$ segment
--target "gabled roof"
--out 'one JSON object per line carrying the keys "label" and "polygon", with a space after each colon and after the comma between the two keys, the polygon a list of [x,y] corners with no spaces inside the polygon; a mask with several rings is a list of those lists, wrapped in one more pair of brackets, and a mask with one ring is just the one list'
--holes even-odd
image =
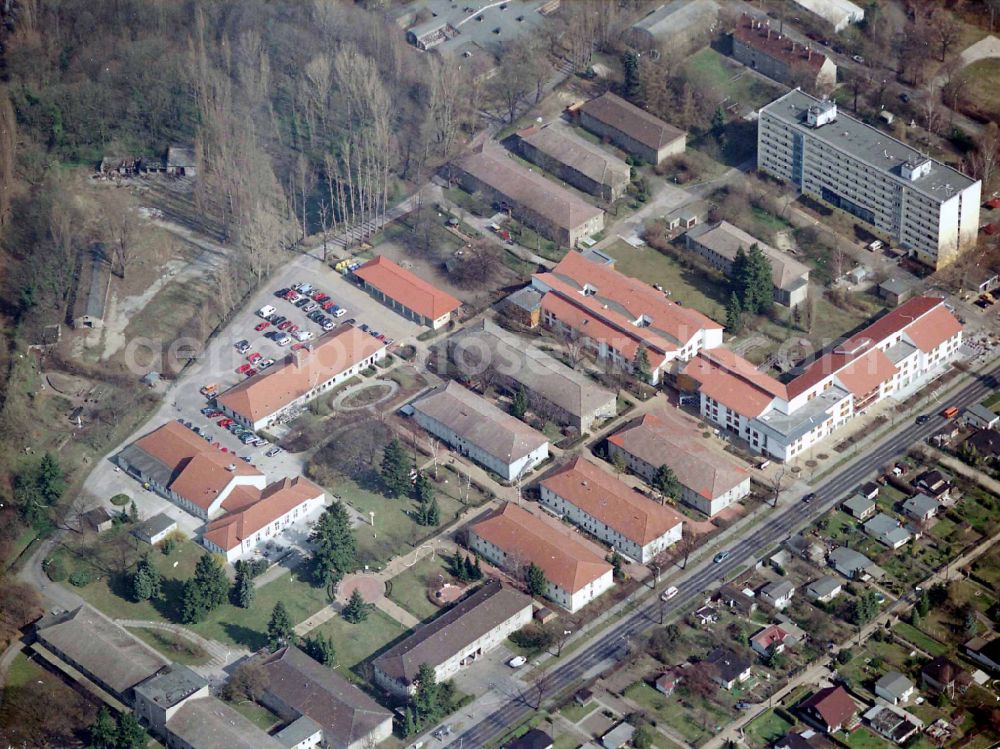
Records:
{"label": "gabled roof", "polygon": [[810,44],[798,43],[770,28],[769,19],[757,20],[743,13],[733,33],[734,38],[758,51],[791,67],[800,67],[810,70],[815,76],[827,59],[822,53],[811,48]]}
{"label": "gabled roof", "polygon": [[661,537],[683,522],[683,516],[671,508],[652,501],[599,467],[581,457],[577,457],[543,479],[541,485],[638,545],[644,546]]}
{"label": "gabled roof", "polygon": [[898,699],[910,689],[914,686],[913,682],[901,673],[897,671],[890,671],[879,678],[875,684],[876,688],[891,694]]}
{"label": "gabled roof", "polygon": [[939,683],[944,684],[948,684],[964,676],[964,671],[946,656],[937,656],[922,666],[921,673]]}
{"label": "gabled roof", "polygon": [[919,493],[906,499],[902,505],[903,511],[914,516],[922,517],[929,512],[935,512],[941,509],[941,503],[937,500],[922,493]]}
{"label": "gabled roof", "polygon": [[715,667],[720,678],[725,682],[734,681],[751,667],[752,663],[750,659],[731,648],[723,647],[717,647],[706,656],[705,661]]}
{"label": "gabled roof", "polygon": [[738,374],[723,366],[719,366],[716,359],[706,357],[703,350],[685,365],[681,372],[699,382],[699,391],[706,396],[734,411],[750,418],[759,417],[769,408],[776,396],[758,384],[757,378]]}
{"label": "gabled roof", "polygon": [[37,636],[43,643],[69,658],[75,666],[121,695],[170,664],[165,658],[99,611],[86,603],[71,612],[45,617],[37,624]]}
{"label": "gabled roof", "polygon": [[185,745],[202,749],[285,749],[284,745],[269,735],[232,707],[215,697],[205,697],[186,701],[167,721],[166,726],[169,733],[179,738]]}
{"label": "gabled roof", "polygon": [[312,345],[291,352],[284,362],[273,366],[262,373],[243,381],[218,397],[218,403],[255,422],[270,416],[342,372],[384,350],[385,344],[351,325],[345,325],[320,338]]}
{"label": "gabled roof", "polygon": [[757,245],[771,266],[772,274],[772,283],[777,289],[792,289],[809,276],[809,268],[788,254],[765,243],[727,221],[723,220],[715,224],[699,224],[687,232],[687,236],[730,261],[734,261],[740,248],[748,253],[752,245]]}
{"label": "gabled roof", "polygon": [[[708,329],[721,329],[721,325],[695,310],[676,304],[648,284],[625,275],[608,266],[589,261],[579,253],[570,251],[551,272],[536,274],[533,282],[536,287],[551,289],[549,296],[554,293],[589,316],[601,321],[611,332],[584,330],[591,338],[599,339],[630,337],[662,352],[670,352],[682,347],[701,331]],[[642,319],[649,324],[641,326],[636,323]]]}
{"label": "gabled roof", "polygon": [[295,646],[288,646],[266,657],[261,666],[267,677],[266,691],[293,710],[312,719],[322,727],[327,745],[348,747],[363,739],[393,716],[365,693],[342,677],[332,669],[319,663]]}
{"label": "gabled roof", "polygon": [[873,349],[848,364],[837,372],[837,378],[857,399],[866,395],[894,376],[898,370],[885,353],[878,349]]}
{"label": "gabled roof", "polygon": [[811,709],[815,711],[827,727],[839,727],[845,725],[857,712],[857,706],[842,686],[820,689],[800,705],[804,709]]}
{"label": "gabled roof", "polygon": [[432,285],[384,256],[379,255],[356,269],[354,274],[389,297],[397,301],[409,309],[431,320],[435,320],[461,307],[460,300]]}
{"label": "gabled roof", "polygon": [[671,125],[652,114],[636,106],[612,93],[608,92],[584,104],[581,111],[601,122],[620,131],[642,144],[657,151],[680,138],[686,137],[685,131]]}
{"label": "gabled roof", "polygon": [[281,517],[308,500],[324,496],[324,490],[305,478],[298,476],[293,479],[285,478],[269,485],[262,490],[249,486],[241,486],[234,489],[221,505],[226,514],[208,523],[203,535],[204,539],[227,551],[236,547],[275,520]]}
{"label": "gabled roof", "polygon": [[452,380],[445,386],[436,389],[412,403],[414,410],[438,422],[457,435],[505,464],[514,463],[548,442],[544,435]]}
{"label": "gabled roof", "polygon": [[554,160],[571,168],[598,183],[604,185],[612,185],[629,182],[631,168],[622,159],[574,134],[570,128],[554,125],[550,125],[522,135],[521,140]]}
{"label": "gabled roof", "polygon": [[825,597],[830,595],[842,587],[840,580],[832,575],[824,575],[808,584],[806,590],[808,594],[818,597]]}
{"label": "gabled roof", "polygon": [[760,649],[766,650],[773,646],[782,644],[789,635],[780,625],[773,624],[764,628],[751,637],[751,641],[757,645]]}
{"label": "gabled roof", "polygon": [[696,423],[668,409],[659,409],[648,413],[609,438],[609,442],[654,467],[665,465],[670,467],[681,484],[697,494],[710,500],[722,495],[746,481],[750,474],[721,451],[712,449],[698,441]]}
{"label": "gabled roof", "polygon": [[487,518],[473,525],[471,530],[477,535],[505,552],[509,561],[515,558],[525,565],[533,563],[542,569],[547,580],[562,589],[573,594],[610,572],[612,567],[573,531],[555,519],[533,514],[511,503],[506,503]]}
{"label": "gabled roof", "polygon": [[531,598],[508,586],[502,585],[498,579],[491,578],[485,584],[444,612],[416,629],[412,634],[377,657],[373,662],[374,666],[392,678],[410,685],[416,677],[420,666],[425,663],[435,668],[481,637],[525,610],[531,608]]}

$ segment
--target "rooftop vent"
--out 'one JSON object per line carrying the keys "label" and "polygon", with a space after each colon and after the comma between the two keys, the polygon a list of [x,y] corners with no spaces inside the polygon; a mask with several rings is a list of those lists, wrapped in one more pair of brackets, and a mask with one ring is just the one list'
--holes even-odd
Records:
{"label": "rooftop vent", "polygon": [[837,116],[837,107],[836,102],[826,99],[809,106],[807,110],[807,126],[817,128],[836,120]]}

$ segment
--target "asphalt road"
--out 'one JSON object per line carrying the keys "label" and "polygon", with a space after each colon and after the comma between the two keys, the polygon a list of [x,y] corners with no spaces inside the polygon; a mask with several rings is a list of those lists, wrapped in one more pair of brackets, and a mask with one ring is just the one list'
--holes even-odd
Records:
{"label": "asphalt road", "polygon": [[[849,491],[891,459],[925,439],[940,428],[945,419],[936,413],[926,424],[918,425],[914,422],[894,434],[851,465],[836,474],[816,489],[816,498],[809,504],[797,502],[772,521],[754,529],[751,536],[729,547],[730,555],[724,562],[706,566],[678,585],[679,593],[666,607],[665,616],[687,606],[751,559],[755,558],[829,510]],[[629,641],[660,621],[660,602],[654,599],[638,608],[544,677],[546,694],[556,694],[581,681],[586,673],[621,654]],[[467,749],[479,747],[525,720],[536,707],[531,690],[524,698],[510,702],[464,732],[452,742]],[[948,399],[947,405],[965,406],[978,401],[997,387],[1000,367],[996,367],[988,373],[975,375],[976,380]]]}

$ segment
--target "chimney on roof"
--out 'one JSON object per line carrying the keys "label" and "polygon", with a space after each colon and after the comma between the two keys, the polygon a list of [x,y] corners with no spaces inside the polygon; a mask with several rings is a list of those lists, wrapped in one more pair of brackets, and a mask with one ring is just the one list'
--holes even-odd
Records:
{"label": "chimney on roof", "polygon": [[236,466],[233,462],[226,467],[227,471],[231,472],[235,472],[236,470]]}

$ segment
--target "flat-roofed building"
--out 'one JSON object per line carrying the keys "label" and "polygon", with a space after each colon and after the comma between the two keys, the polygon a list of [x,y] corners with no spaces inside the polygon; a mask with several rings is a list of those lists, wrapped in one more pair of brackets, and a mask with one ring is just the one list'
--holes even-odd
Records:
{"label": "flat-roofed building", "polygon": [[566,188],[519,164],[501,149],[488,146],[453,163],[452,173],[466,191],[480,193],[490,202],[509,212],[516,219],[557,244],[572,247],[581,239],[601,231],[604,227],[604,211],[592,205]]}
{"label": "flat-roofed building", "polygon": [[441,439],[459,453],[469,457],[508,481],[516,479],[529,471],[548,457],[548,439],[543,435],[456,382],[449,382],[412,402],[414,419],[422,428]]}
{"label": "flat-roofed building", "polygon": [[609,456],[621,455],[629,469],[648,482],[652,481],[658,469],[664,465],[668,466],[680,482],[682,489],[680,500],[709,516],[713,516],[750,493],[750,473],[722,451],[708,447],[700,436],[698,422],[670,409],[658,409],[642,416],[608,438]]}
{"label": "flat-roofed building", "polygon": [[166,724],[188,700],[209,697],[209,684],[207,680],[187,667],[179,664],[172,664],[165,670],[150,679],[135,687],[135,711],[138,718],[149,726],[150,731],[160,738],[166,738],[167,731]]}
{"label": "flat-roofed building", "polygon": [[757,245],[771,266],[774,300],[783,306],[793,307],[807,300],[808,292],[809,268],[789,255],[759,240],[725,220],[712,224],[699,224],[685,234],[686,247],[697,254],[714,267],[727,275],[732,275],[733,264],[740,250],[748,255],[752,246]]}
{"label": "flat-roofed building", "polygon": [[672,156],[683,154],[686,148],[686,132],[672,125],[618,96],[609,92],[587,102],[580,110],[580,123],[586,129],[612,142],[623,150],[655,166]]}
{"label": "flat-roofed building", "polygon": [[803,44],[780,33],[778,29],[771,29],[769,18],[759,19],[743,14],[732,34],[733,56],[739,62],[779,82],[792,87],[805,85],[812,89],[829,92],[837,85],[837,65],[818,49],[814,49],[811,42]]}
{"label": "flat-roofed building", "polygon": [[436,330],[445,325],[461,305],[460,300],[441,290],[385,257],[380,255],[362,265],[353,272],[370,294],[406,318]]}
{"label": "flat-roofed building", "polygon": [[163,513],[158,513],[139,524],[132,530],[132,534],[141,540],[152,545],[156,545],[162,541],[177,528],[177,522],[167,514]]}
{"label": "flat-roofed building", "polygon": [[835,32],[841,32],[851,24],[861,23],[864,19],[864,10],[849,0],[794,0],[798,5],[821,18],[832,26]]}
{"label": "flat-roofed building", "polygon": [[345,325],[320,338],[310,345],[290,352],[285,361],[269,368],[262,373],[243,381],[216,398],[217,407],[229,417],[246,427],[257,431],[279,421],[289,413],[300,408],[313,399],[372,365],[385,356],[385,344],[351,325]]}
{"label": "flat-roofed building", "polygon": [[544,572],[548,585],[546,597],[572,613],[578,610],[613,586],[612,567],[603,558],[598,547],[586,541],[574,531],[553,518],[534,514],[507,502],[503,507],[469,528],[469,547],[488,561],[517,577],[522,576],[530,564],[534,564]]}
{"label": "flat-roofed building", "polygon": [[687,361],[701,351],[722,345],[722,326],[693,309],[676,304],[648,284],[620,273],[608,265],[590,261],[579,253],[569,252],[552,271],[533,275],[532,286],[542,293],[542,321],[545,326],[580,343],[598,359],[612,366],[631,372],[638,351],[644,348],[651,372],[650,381],[657,385],[664,373],[671,370],[675,362]]}
{"label": "flat-roofed building", "polygon": [[386,650],[372,661],[374,683],[397,697],[409,697],[416,689],[415,681],[421,664],[426,664],[433,668],[438,683],[450,678],[464,666],[480,658],[503,642],[512,633],[532,622],[532,601],[530,597],[495,579],[491,579],[455,605],[415,630],[410,636]]}
{"label": "flat-roofed building", "polygon": [[166,723],[168,749],[289,749],[285,745],[259,728],[241,713],[226,703],[214,697],[209,696],[186,700]]}
{"label": "flat-roofed building", "polygon": [[129,706],[133,705],[133,689],[168,666],[170,662],[150,647],[99,611],[86,603],[74,610],[45,616],[36,624],[36,637],[40,645],[114,697]]}
{"label": "flat-roofed building", "polygon": [[192,515],[206,520],[218,514],[225,499],[238,487],[252,487],[263,489],[267,480],[260,471],[229,453],[222,453],[190,429],[176,421],[171,421],[129,445],[116,456],[117,463],[133,476],[176,503]]}
{"label": "flat-roofed building", "polygon": [[795,185],[802,193],[818,198],[857,217],[932,267],[945,267],[954,261],[962,250],[975,246],[978,236],[982,181],[975,180],[874,128],[839,112],[834,101],[820,100],[799,90],[793,90],[761,109],[758,120],[758,168]]}
{"label": "flat-roofed building", "polygon": [[392,732],[392,713],[381,706],[364,692],[331,669],[315,660],[295,646],[287,646],[267,656],[259,663],[267,682],[260,699],[269,708],[292,725],[304,717],[310,720],[309,726],[319,726],[321,745],[327,749],[365,749],[374,746],[388,738]]}
{"label": "flat-roofed building", "polygon": [[643,564],[648,562],[680,540],[682,534],[683,516],[671,507],[653,501],[593,463],[581,457],[577,457],[547,476],[539,485],[541,502],[574,524],[608,544],[624,556]]}
{"label": "flat-roofed building", "polygon": [[512,392],[523,389],[529,397],[529,405],[558,423],[572,426],[583,432],[589,430],[596,419],[614,417],[617,413],[617,395],[598,385],[585,375],[568,367],[526,339],[520,337],[487,320],[475,326],[467,327],[448,340],[449,358],[463,377],[476,376],[487,371],[497,380],[496,384]]}
{"label": "flat-roofed building", "polygon": [[620,158],[574,134],[570,128],[554,125],[550,125],[523,133],[520,137],[520,150],[526,158],[566,182],[583,191],[610,201],[616,200],[623,195],[630,182],[630,167]]}
{"label": "flat-roofed building", "polygon": [[209,522],[202,534],[202,544],[214,553],[222,555],[231,563],[255,550],[261,543],[265,543],[295,522],[301,523],[309,516],[319,512],[325,507],[325,491],[308,479],[298,476],[292,479],[286,478],[268,485],[262,489],[246,486],[237,487],[220,505],[224,514]]}

